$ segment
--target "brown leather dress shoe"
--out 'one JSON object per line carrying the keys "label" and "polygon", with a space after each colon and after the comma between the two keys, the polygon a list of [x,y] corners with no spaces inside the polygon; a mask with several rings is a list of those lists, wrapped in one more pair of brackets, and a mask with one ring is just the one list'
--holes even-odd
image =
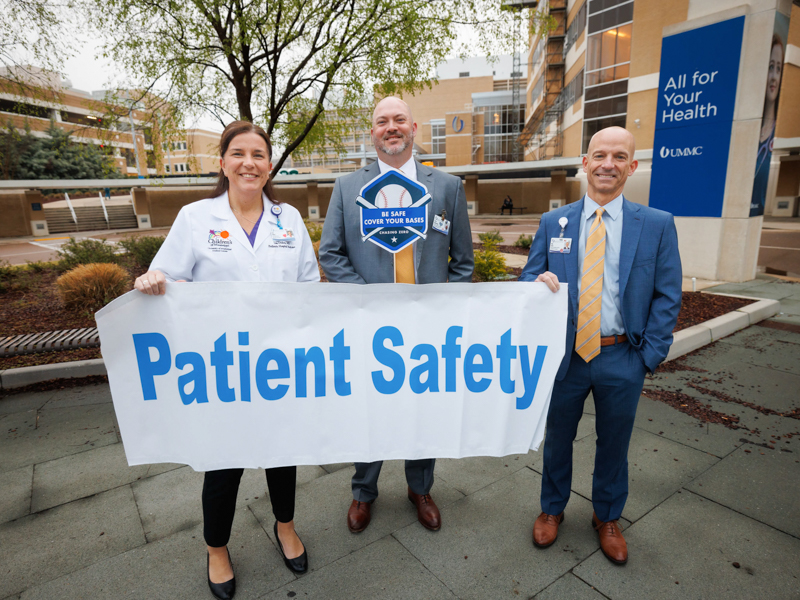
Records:
{"label": "brown leather dress shoe", "polygon": [[440,529],[441,525],[441,519],[439,510],[432,498],[430,494],[420,495],[413,492],[409,486],[408,491],[408,499],[416,506],[418,519],[421,524],[429,530],[436,531]]}
{"label": "brown leather dress shoe", "polygon": [[595,513],[593,513],[592,522],[594,529],[598,532],[601,549],[605,556],[612,562],[619,565],[624,565],[628,558],[627,545],[617,520],[606,522],[601,522]]}
{"label": "brown leather dress shoe", "polygon": [[362,502],[355,500],[353,500],[348,511],[347,518],[348,529],[353,533],[358,533],[364,531],[369,524],[371,519],[371,502]]}
{"label": "brown leather dress shoe", "polygon": [[558,515],[552,515],[542,512],[536,519],[533,530],[533,541],[534,545],[540,548],[546,548],[553,544],[557,538],[559,525],[564,521],[564,514],[563,512]]}

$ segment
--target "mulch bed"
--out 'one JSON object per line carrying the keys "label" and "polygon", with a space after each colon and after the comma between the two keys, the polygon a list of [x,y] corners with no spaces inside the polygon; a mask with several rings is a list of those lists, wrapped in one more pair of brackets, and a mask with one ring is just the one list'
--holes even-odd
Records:
{"label": "mulch bed", "polygon": [[[521,255],[528,256],[529,252],[529,248],[518,247],[511,245],[499,245],[495,247],[501,253]],[[479,251],[483,250],[483,244],[473,242],[473,248],[475,251]]]}
{"label": "mulch bed", "polygon": [[[60,273],[53,267],[36,274],[28,273],[18,287],[0,294],[0,337],[17,335],[25,333],[51,331],[95,326],[93,313],[67,311],[56,291],[55,281]],[[754,302],[751,300],[691,292],[683,292],[683,304],[675,331],[686,328],[727,313]],[[96,348],[42,353],[0,358],[0,370],[19,367],[100,358],[100,351]],[[527,254],[527,250],[510,246],[500,246],[500,250],[505,252],[511,249],[517,254]],[[509,274],[518,277],[522,269],[508,268]],[[132,281],[139,268],[132,266],[128,268]],[[482,247],[475,244],[478,250]]]}

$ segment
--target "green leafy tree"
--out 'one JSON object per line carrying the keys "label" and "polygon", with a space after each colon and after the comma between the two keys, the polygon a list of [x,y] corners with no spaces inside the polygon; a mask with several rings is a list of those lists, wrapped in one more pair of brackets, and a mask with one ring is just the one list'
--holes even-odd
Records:
{"label": "green leafy tree", "polygon": [[0,134],[0,165],[3,179],[95,179],[118,178],[123,177],[116,169],[109,148],[91,144],[83,144],[72,141],[68,132],[58,128],[52,122],[46,133],[47,137],[34,137],[28,128],[22,133],[9,123],[6,130]]}
{"label": "green leafy tree", "polygon": [[57,91],[57,80],[52,76],[72,52],[66,33],[70,19],[73,14],[74,0],[0,0],[0,86],[7,91],[28,94],[34,91],[37,96],[51,98]]}
{"label": "green leafy tree", "polygon": [[469,54],[508,52],[513,41],[513,14],[501,10],[498,2],[487,0],[287,0],[88,0],[92,6],[90,20],[105,39],[104,53],[128,69],[132,80],[127,87],[155,92],[171,102],[182,114],[211,114],[223,125],[240,118],[262,125],[283,152],[273,160],[275,174],[290,154],[338,144],[343,134],[365,118],[364,106],[371,104],[372,95],[412,92],[430,84],[429,77],[435,66],[454,52],[460,25],[479,25],[479,34],[470,40]]}

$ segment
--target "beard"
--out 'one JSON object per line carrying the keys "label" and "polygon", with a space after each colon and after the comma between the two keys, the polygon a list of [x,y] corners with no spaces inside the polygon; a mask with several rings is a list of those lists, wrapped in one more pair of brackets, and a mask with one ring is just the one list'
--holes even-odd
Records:
{"label": "beard", "polygon": [[388,148],[383,139],[373,139],[376,150],[390,156],[401,154],[409,147],[412,141],[413,137],[412,135],[401,135],[402,142],[400,145]]}

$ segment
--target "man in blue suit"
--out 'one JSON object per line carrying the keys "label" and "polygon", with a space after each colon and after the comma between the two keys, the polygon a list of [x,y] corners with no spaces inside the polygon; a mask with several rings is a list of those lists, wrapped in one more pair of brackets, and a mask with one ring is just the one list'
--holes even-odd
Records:
{"label": "man in blue suit", "polygon": [[584,199],[543,215],[520,280],[544,282],[555,293],[562,281],[569,285],[569,309],[565,355],[556,377],[547,420],[540,513],[533,528],[533,543],[542,549],[554,543],[570,496],[573,444],[586,397],[592,392],[596,411],[596,454],[592,488],[593,526],[599,534],[601,550],[614,564],[627,563],[627,547],[618,523],[628,495],[628,449],[637,406],[646,373],[654,371],[667,355],[680,308],[682,276],[676,229],[671,214],[627,201],[622,194],[625,183],[637,168],[633,135],[621,127],[611,127],[594,134],[582,165],[589,185]]}

